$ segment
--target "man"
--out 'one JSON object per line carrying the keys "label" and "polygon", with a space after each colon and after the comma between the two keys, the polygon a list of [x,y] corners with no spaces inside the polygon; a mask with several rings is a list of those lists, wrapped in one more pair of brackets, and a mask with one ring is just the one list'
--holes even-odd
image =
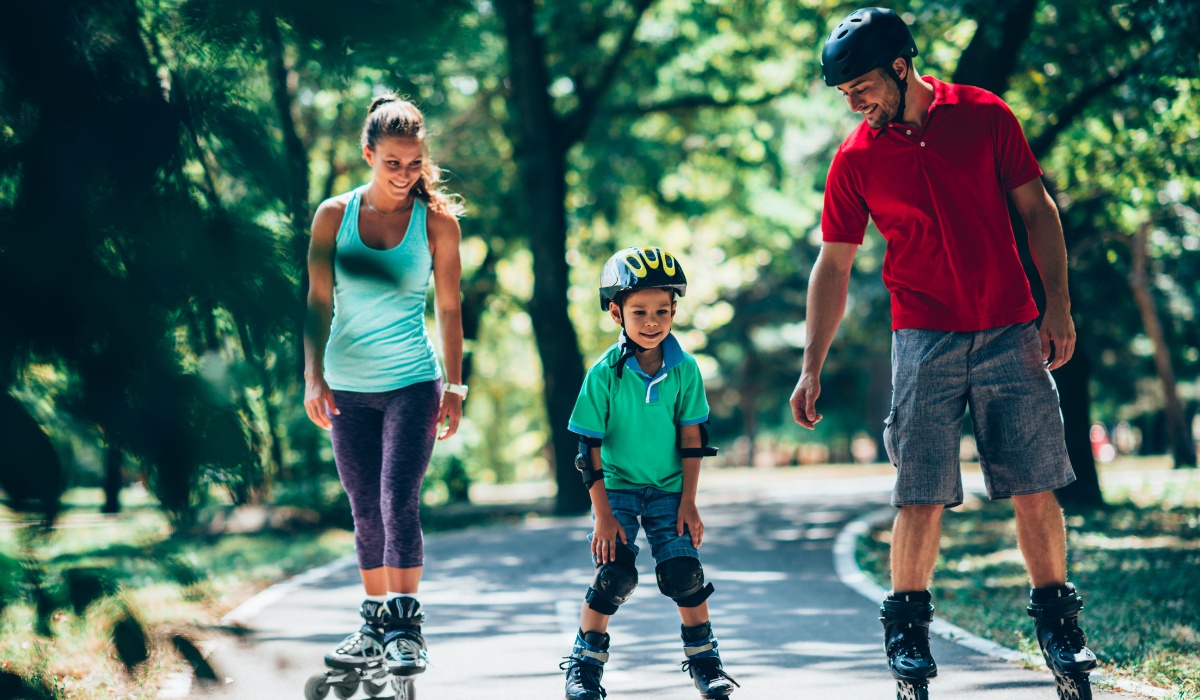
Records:
{"label": "man", "polygon": [[[823,79],[844,94],[850,108],[866,118],[842,143],[830,166],[822,217],[823,247],[810,277],[803,371],[790,402],[796,422],[811,430],[819,420],[820,371],[844,311],[851,265],[870,216],[888,242],[882,273],[891,294],[893,322],[893,404],[885,424],[884,443],[898,476],[891,503],[899,508],[892,536],[892,591],[881,607],[889,666],[896,680],[923,689],[936,672],[927,637],[934,610],[928,590],[938,550],[942,509],[963,502],[958,454],[964,410],[969,405],[989,499],[1013,498],[1020,546],[1032,583],[1030,607],[1043,653],[1060,684],[1078,682],[1078,692],[1087,692],[1086,674],[1097,664],[1077,621],[1081,600],[1066,579],[1064,518],[1052,491],[1074,481],[1065,446],[1057,392],[1050,372],[1071,359],[1075,338],[1067,287],[1067,257],[1057,210],[1040,181],[1040,169],[1013,114],[998,97],[983,90],[918,76],[911,61],[918,51],[906,24],[891,10],[864,7],[835,27],[822,50]],[[1047,291],[1046,308],[1040,330],[1033,324],[1038,315],[1016,248],[1005,199],[1010,198],[1028,228],[1029,246]]]}

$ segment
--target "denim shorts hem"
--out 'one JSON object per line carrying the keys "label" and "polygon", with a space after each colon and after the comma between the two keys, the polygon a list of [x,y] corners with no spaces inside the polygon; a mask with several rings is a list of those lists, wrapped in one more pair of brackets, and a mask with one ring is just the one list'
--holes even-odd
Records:
{"label": "denim shorts hem", "polygon": [[963,500],[951,501],[940,500],[932,502],[928,501],[898,502],[893,499],[891,505],[898,508],[909,506],[942,506],[945,508],[952,508],[963,504]]}
{"label": "denim shorts hem", "polygon": [[1053,486],[1035,488],[1027,490],[993,493],[988,495],[989,500],[999,500],[1006,499],[1017,496],[1031,495],[1050,491],[1054,491],[1065,487],[1076,481],[1076,477],[1072,476],[1068,479]]}

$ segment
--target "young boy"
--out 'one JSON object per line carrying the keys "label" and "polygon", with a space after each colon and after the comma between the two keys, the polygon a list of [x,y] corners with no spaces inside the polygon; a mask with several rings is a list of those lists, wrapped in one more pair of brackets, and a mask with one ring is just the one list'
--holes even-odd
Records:
{"label": "young boy", "polygon": [[701,458],[717,451],[705,446],[708,408],[699,368],[670,333],[676,306],[675,298],[686,294],[686,277],[675,258],[656,247],[623,249],[607,261],[601,273],[600,304],[623,329],[619,340],[589,369],[568,426],[581,437],[577,463],[592,501],[595,526],[589,538],[596,577],[586,594],[573,651],[565,663],[567,700],[601,700],[605,694],[601,681],[609,647],[608,621],[637,585],[636,557],[640,549],[634,544],[641,520],[655,560],[658,586],[680,609],[686,669],[704,698],[726,698],[737,683],[723,671],[705,600],[713,593],[712,583],[706,585],[697,550],[703,539],[703,525],[695,503]]}

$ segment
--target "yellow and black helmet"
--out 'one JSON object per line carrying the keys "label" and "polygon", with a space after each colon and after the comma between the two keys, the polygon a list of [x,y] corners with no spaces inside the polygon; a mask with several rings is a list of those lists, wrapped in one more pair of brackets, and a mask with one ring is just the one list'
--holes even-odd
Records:
{"label": "yellow and black helmet", "polygon": [[658,247],[630,247],[617,252],[605,264],[601,273],[599,291],[601,308],[606,311],[617,294],[629,290],[652,288],[663,288],[672,289],[681,297],[686,295],[687,281],[681,266],[674,256]]}

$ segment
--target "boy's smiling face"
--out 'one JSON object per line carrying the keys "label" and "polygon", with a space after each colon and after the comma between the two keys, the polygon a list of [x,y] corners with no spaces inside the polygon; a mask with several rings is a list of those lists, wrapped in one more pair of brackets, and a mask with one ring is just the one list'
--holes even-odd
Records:
{"label": "boy's smiling face", "polygon": [[623,308],[612,302],[609,308],[613,320],[620,326],[623,312],[626,332],[631,339],[643,348],[650,349],[657,347],[671,330],[676,307],[672,291],[662,288],[650,288],[632,292],[624,298]]}

